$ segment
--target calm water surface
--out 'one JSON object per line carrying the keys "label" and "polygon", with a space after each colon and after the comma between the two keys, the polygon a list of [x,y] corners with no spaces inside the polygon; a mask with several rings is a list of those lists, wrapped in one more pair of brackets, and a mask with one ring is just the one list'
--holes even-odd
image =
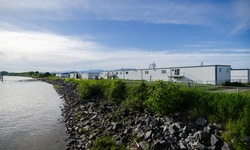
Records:
{"label": "calm water surface", "polygon": [[[62,120],[61,111],[59,107],[62,106],[63,101],[57,94],[54,89],[52,85],[42,82],[38,81],[24,81],[31,78],[19,77],[12,77],[4,76],[4,82],[0,82],[0,149],[7,150],[45,150],[49,149],[53,150],[62,149],[66,149],[66,143],[64,140],[66,136],[64,128],[64,123],[60,123],[60,120]],[[19,80],[23,80],[22,82]]]}

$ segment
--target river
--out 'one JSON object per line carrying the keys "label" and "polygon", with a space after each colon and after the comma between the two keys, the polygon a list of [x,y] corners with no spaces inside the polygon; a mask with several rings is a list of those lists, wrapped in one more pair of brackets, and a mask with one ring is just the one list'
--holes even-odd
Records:
{"label": "river", "polygon": [[38,81],[24,81],[31,78],[19,77],[14,77],[4,76],[4,82],[0,82],[0,150],[49,150],[47,149],[57,150],[66,149],[67,142],[64,140],[66,136],[65,134],[64,123],[62,122],[63,118],[61,115],[61,110],[62,109],[58,108],[63,106],[63,101],[56,92],[53,88],[53,86],[44,82]]}

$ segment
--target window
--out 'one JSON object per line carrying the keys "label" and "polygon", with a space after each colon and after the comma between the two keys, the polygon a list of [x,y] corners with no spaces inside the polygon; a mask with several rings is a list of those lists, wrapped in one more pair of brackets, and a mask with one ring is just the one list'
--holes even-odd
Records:
{"label": "window", "polygon": [[180,69],[175,69],[174,71],[174,75],[180,75]]}
{"label": "window", "polygon": [[119,73],[122,74],[122,72]]}
{"label": "window", "polygon": [[162,70],[162,74],[166,74],[166,70]]}
{"label": "window", "polygon": [[227,69],[227,74],[229,71],[229,69]]}
{"label": "window", "polygon": [[145,74],[149,74],[149,71],[145,71]]}
{"label": "window", "polygon": [[118,72],[115,73],[118,74]]}
{"label": "window", "polygon": [[125,73],[128,74],[128,72]]}
{"label": "window", "polygon": [[219,68],[219,72],[222,72],[222,68]]}

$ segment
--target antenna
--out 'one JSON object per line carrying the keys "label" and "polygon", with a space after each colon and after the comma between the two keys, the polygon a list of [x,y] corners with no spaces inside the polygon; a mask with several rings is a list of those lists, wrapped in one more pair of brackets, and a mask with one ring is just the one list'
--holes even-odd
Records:
{"label": "antenna", "polygon": [[149,69],[156,69],[156,65],[153,61],[153,63],[149,65]]}

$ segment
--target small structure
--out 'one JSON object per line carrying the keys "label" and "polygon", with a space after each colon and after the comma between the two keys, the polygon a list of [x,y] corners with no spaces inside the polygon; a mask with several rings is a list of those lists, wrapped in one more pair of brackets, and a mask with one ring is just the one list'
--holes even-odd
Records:
{"label": "small structure", "polygon": [[56,77],[61,78],[69,78],[70,76],[70,74],[68,73],[56,73]]}
{"label": "small structure", "polygon": [[231,82],[247,83],[250,83],[250,69],[232,69],[231,72]]}
{"label": "small structure", "polygon": [[100,72],[96,72],[86,71],[88,72],[84,72],[80,73],[81,78],[84,79],[98,79],[100,74]]}
{"label": "small structure", "polygon": [[80,78],[80,74],[77,72],[71,72],[69,76],[71,78]]}

